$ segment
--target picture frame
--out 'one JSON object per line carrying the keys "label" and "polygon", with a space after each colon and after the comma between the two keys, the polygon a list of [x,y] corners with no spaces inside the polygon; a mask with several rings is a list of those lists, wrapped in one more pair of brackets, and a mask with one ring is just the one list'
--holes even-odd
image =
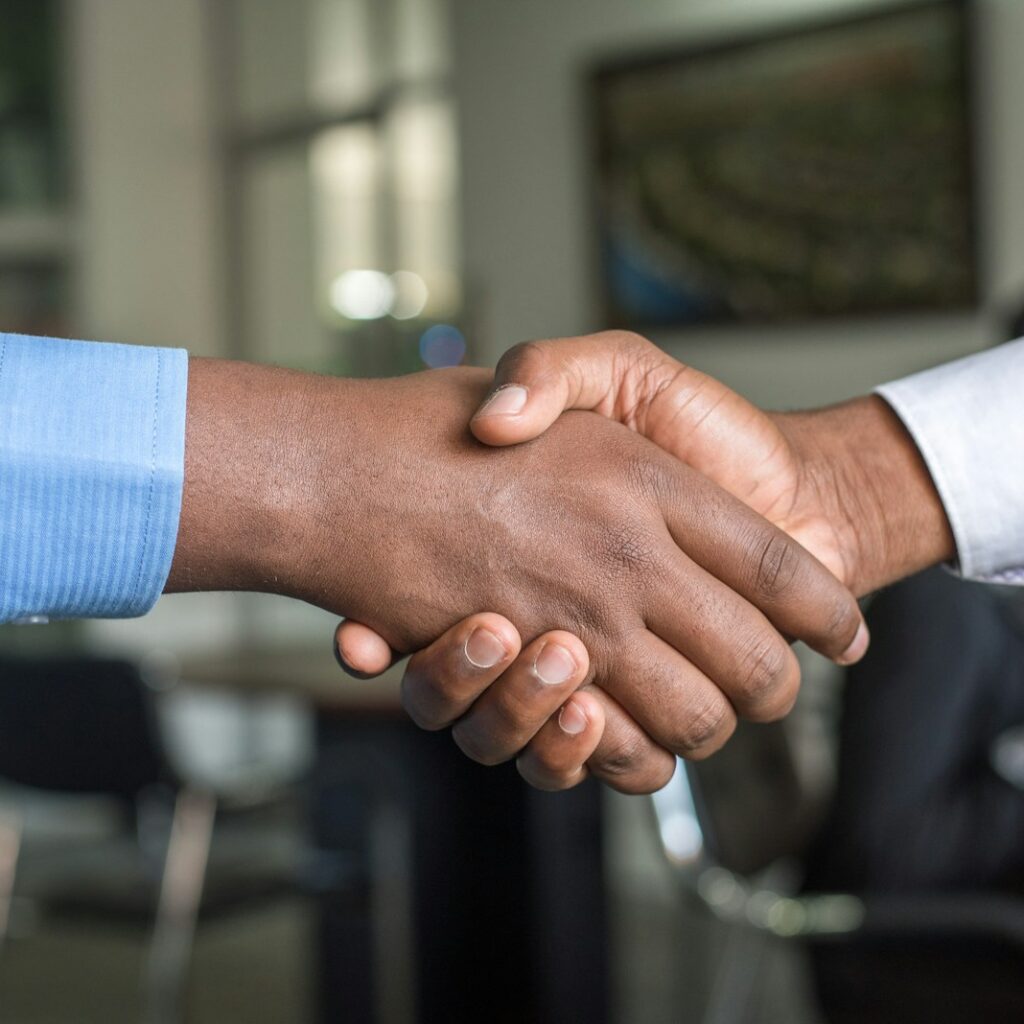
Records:
{"label": "picture frame", "polygon": [[756,325],[894,313],[933,312],[976,307],[980,289],[974,165],[971,10],[966,0],[929,1],[678,50],[602,62],[590,76],[594,179],[593,224],[603,319],[610,326],[641,329],[730,323]]}

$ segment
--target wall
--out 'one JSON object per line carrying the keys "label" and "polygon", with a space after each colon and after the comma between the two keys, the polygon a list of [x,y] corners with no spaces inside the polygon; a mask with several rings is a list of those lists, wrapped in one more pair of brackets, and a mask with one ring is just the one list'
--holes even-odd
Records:
{"label": "wall", "polygon": [[185,346],[200,354],[220,353],[221,279],[218,240],[217,167],[212,146],[211,67],[205,37],[208,14],[202,1],[70,0],[67,5],[72,62],[70,70],[79,204],[79,324],[88,336],[141,343]]}
{"label": "wall", "polygon": [[[492,357],[517,340],[598,329],[586,215],[587,178],[583,78],[589,63],[603,56],[698,40],[786,22],[808,12],[864,10],[881,5],[872,0],[644,0],[455,0],[453,18],[462,151],[464,254],[482,349]],[[984,121],[981,188],[986,200],[986,312],[975,315],[901,318],[767,330],[723,329],[657,336],[674,354],[716,375],[761,403],[789,407],[840,399],[906,372],[978,348],[999,337],[1001,307],[1024,294],[1024,195],[1017,184],[1024,161],[1024,123],[1017,113],[1024,90],[1024,5],[1016,0],[980,0],[985,58],[980,69]]]}
{"label": "wall", "polygon": [[[202,0],[66,0],[68,85],[76,172],[76,327],[82,336],[96,339],[184,347],[199,355],[222,355],[221,258],[218,229],[218,169],[212,144],[211,65],[207,44],[208,12]],[[239,630],[237,602],[230,594],[163,599],[152,616],[132,622],[88,622],[90,640],[106,648],[144,653],[159,648],[178,652],[219,646]]]}

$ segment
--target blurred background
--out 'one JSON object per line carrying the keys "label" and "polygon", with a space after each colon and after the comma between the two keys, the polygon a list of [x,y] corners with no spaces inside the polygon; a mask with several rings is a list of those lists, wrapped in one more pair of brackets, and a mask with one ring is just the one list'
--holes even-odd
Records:
{"label": "blurred background", "polygon": [[[496,358],[513,342],[617,326],[641,330],[667,350],[771,408],[820,405],[1006,339],[1024,303],[1024,3],[835,0],[0,0],[0,329],[166,346],[338,374],[383,375]],[[701,769],[683,769],[656,802],[590,788],[554,796],[527,792],[511,768],[483,769],[461,758],[447,737],[421,735],[400,717],[395,678],[361,683],[341,678],[329,654],[333,619],[309,607],[249,594],[166,597],[146,620],[3,627],[0,638],[0,1022],[278,1021],[764,1022],[1022,1020],[1024,840],[1020,607],[1012,598],[936,575],[908,583],[872,608],[876,652],[852,683],[803,650],[806,686],[786,726],[749,730]]]}

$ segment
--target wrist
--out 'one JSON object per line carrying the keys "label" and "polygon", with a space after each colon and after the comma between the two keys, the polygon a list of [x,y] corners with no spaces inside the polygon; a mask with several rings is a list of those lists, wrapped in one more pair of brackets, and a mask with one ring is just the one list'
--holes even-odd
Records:
{"label": "wrist", "polygon": [[189,369],[184,490],[177,546],[166,590],[250,590],[294,595],[308,581],[308,562],[320,505],[324,466],[321,450],[323,433],[315,423],[316,411],[325,404],[326,390],[336,390],[342,382],[274,368],[218,360],[191,359]]}
{"label": "wrist", "polygon": [[868,396],[815,412],[781,415],[777,421],[794,448],[803,476],[802,486],[834,527],[846,569],[846,582],[856,594],[865,594],[937,563],[955,558],[955,546],[946,513],[919,450],[898,416],[879,396]]}

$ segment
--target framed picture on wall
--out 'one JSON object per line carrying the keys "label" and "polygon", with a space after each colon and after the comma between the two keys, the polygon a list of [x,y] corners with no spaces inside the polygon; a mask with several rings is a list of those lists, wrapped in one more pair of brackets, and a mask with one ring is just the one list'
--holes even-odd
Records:
{"label": "framed picture on wall", "polygon": [[625,327],[679,326],[726,322],[756,324],[867,314],[968,308],[976,303],[978,288],[971,109],[969,13],[965,2],[952,0],[914,5],[693,50],[602,64],[593,75],[591,89],[596,156],[595,209],[601,287],[607,323]]}

